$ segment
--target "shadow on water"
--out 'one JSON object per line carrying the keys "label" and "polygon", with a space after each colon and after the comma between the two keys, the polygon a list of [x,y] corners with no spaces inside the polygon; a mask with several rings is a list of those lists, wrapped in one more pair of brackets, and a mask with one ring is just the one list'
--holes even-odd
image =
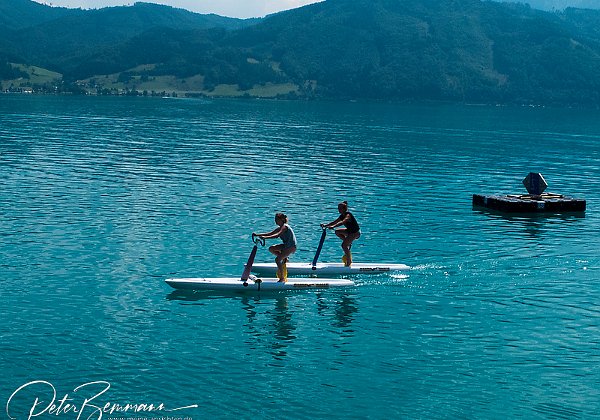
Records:
{"label": "shadow on water", "polygon": [[251,298],[265,301],[271,299],[275,299],[283,297],[292,296],[298,293],[300,291],[290,290],[260,290],[262,291],[251,290],[247,291],[239,290],[230,291],[226,290],[191,290],[179,289],[170,292],[166,297],[166,299],[172,301],[176,300],[178,301],[197,302],[205,300],[235,298]]}
{"label": "shadow on water", "polygon": [[485,215],[495,218],[501,218],[507,220],[525,219],[536,220],[547,220],[560,219],[570,221],[585,218],[585,211],[572,212],[552,213],[539,212],[537,213],[509,213],[477,206],[473,206],[473,211]]}
{"label": "shadow on water", "polygon": [[550,227],[559,223],[564,226],[564,224],[571,224],[580,222],[583,219],[585,219],[585,212],[546,213],[507,213],[489,209],[485,209],[480,207],[473,207],[474,211],[480,214],[488,217],[493,220],[500,221],[505,221],[516,227],[521,227],[528,236],[535,237],[541,236]]}
{"label": "shadow on water", "polygon": [[[332,327],[340,334],[344,336],[352,335],[355,331],[350,327],[358,310],[357,299],[346,292],[342,293],[332,293],[324,291],[317,291],[313,294],[302,294],[303,298],[297,302],[294,298],[300,295],[278,291],[258,294],[251,294],[240,292],[176,290],[167,295],[166,299],[171,301],[196,302],[225,298],[238,300],[245,313],[246,321],[243,325],[251,338],[248,343],[251,347],[264,345],[265,338],[270,353],[274,359],[281,360],[288,355],[287,349],[298,336],[295,316],[298,312],[297,308],[301,309],[303,317],[306,317],[305,308],[313,307],[307,296],[314,296],[316,312],[320,318],[328,319]],[[290,303],[295,303],[296,307],[290,307]]]}
{"label": "shadow on water", "polygon": [[[167,295],[166,299],[170,301],[178,301],[195,302],[205,300],[238,297],[243,296],[244,292],[233,291],[193,290],[174,290]],[[281,293],[279,292],[273,292],[276,293]]]}

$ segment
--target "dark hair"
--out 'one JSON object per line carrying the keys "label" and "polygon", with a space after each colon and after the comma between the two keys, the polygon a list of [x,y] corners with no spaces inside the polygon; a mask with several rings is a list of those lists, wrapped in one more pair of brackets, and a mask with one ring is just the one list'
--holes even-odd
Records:
{"label": "dark hair", "polygon": [[282,213],[276,213],[275,217],[277,218],[275,219],[283,219],[285,222],[286,223],[288,222],[288,218],[286,214]]}
{"label": "dark hair", "polygon": [[345,201],[340,202],[339,205],[341,205],[345,207],[347,210],[348,206],[348,202],[344,200]]}

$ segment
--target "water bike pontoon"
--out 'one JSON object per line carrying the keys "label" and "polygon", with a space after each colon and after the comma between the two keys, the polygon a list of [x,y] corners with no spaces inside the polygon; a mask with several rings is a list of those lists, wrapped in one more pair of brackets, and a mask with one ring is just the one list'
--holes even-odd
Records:
{"label": "water bike pontoon", "polygon": [[165,280],[168,285],[176,289],[185,290],[214,290],[237,291],[273,291],[296,290],[319,289],[354,286],[354,282],[350,280],[337,278],[330,279],[320,278],[296,278],[290,279],[285,282],[278,281],[278,278],[262,278],[252,275],[251,273],[259,242],[263,247],[265,243],[264,239],[253,236],[254,246],[248,259],[241,277],[201,278],[169,278]]}
{"label": "water bike pontoon", "polygon": [[[286,263],[287,274],[291,276],[307,275],[314,276],[319,276],[328,275],[335,276],[361,274],[377,274],[408,270],[411,268],[405,264],[381,263],[354,263],[350,266],[347,266],[343,263],[320,263],[318,260],[326,235],[327,228],[323,228],[318,247],[312,263],[296,263],[290,262]],[[252,272],[265,276],[272,276],[276,275],[277,267],[275,263],[256,263],[252,265]]]}

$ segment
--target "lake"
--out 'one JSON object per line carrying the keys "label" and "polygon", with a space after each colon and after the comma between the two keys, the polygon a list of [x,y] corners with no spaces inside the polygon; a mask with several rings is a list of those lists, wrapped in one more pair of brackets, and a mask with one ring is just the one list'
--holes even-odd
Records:
{"label": "lake", "polygon": [[[324,102],[0,95],[0,236],[0,290],[1,418],[182,418],[256,418],[267,419],[362,418],[487,419],[520,418],[557,419],[600,418],[600,256],[597,242],[600,230],[600,110],[424,104],[418,105]],[[292,261],[312,261],[322,231],[318,224],[335,220],[340,200],[347,200],[363,231],[353,247],[354,262],[403,262],[413,269],[397,274],[356,277],[356,288],[264,294],[180,293],[167,287],[165,277],[239,277],[252,247],[251,232],[272,230],[274,213],[286,212],[300,242]],[[530,171],[544,174],[549,191],[587,199],[587,213],[542,216],[504,215],[472,208],[472,194],[526,193],[521,181]],[[329,234],[319,261],[341,261],[340,240]],[[271,261],[270,253],[261,246],[256,261]]]}

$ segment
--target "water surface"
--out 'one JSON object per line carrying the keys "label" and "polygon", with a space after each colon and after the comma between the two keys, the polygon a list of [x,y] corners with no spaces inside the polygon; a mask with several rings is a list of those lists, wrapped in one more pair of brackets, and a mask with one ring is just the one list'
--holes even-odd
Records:
{"label": "water surface", "polygon": [[[35,97],[2,95],[0,99],[0,300],[1,408],[19,386],[39,379],[54,384],[59,398],[68,393],[76,406],[98,390],[93,385],[73,393],[75,387],[95,381],[110,382],[110,389],[96,400],[113,403],[163,403],[168,407],[199,406],[175,412],[179,416],[225,418],[594,418],[600,410],[600,330],[598,232],[600,129],[598,110],[423,105],[119,98]],[[311,261],[320,237],[319,223],[334,220],[338,201],[347,199],[364,232],[353,248],[355,261],[400,262],[414,267],[405,275],[362,276],[354,289],[263,295],[173,292],[164,282],[166,277],[239,276],[252,246],[250,233],[272,229],[274,212],[287,212],[300,242],[294,261]],[[472,193],[524,193],[521,181],[529,171],[544,173],[550,191],[586,198],[589,207],[585,215],[505,216],[471,208]],[[27,387],[10,400],[9,415],[25,419],[35,396],[49,400],[47,384]],[[342,255],[337,238],[329,234],[320,260],[337,262]],[[44,414],[37,418],[77,418],[75,413]],[[261,248],[257,260],[270,260],[267,248]]]}

